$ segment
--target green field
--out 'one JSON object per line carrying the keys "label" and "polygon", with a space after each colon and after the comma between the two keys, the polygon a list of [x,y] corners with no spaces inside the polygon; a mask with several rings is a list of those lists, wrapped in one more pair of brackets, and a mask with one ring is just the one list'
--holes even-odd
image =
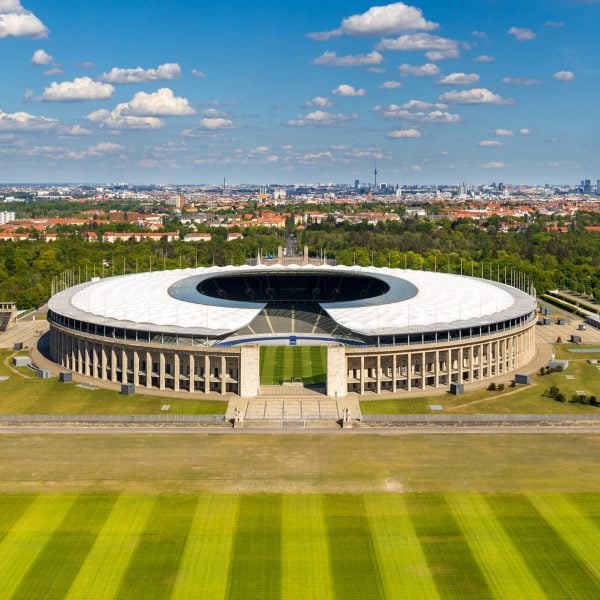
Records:
{"label": "green field", "polygon": [[0,376],[8,376],[8,380],[0,381],[0,414],[163,414],[161,407],[166,404],[170,405],[169,414],[225,414],[227,401],[169,398],[137,394],[133,396],[123,396],[114,391],[98,388],[94,390],[79,387],[72,383],[66,384],[61,383],[55,378],[44,380],[37,378],[32,370],[28,368],[9,369],[3,362],[14,353],[0,350]]}
{"label": "green field", "polygon": [[557,494],[553,495],[488,495],[470,494],[252,495],[17,495],[0,497],[0,596],[7,599],[205,598],[209,599],[330,598],[549,598],[590,599],[600,597],[600,495]]}
{"label": "green field", "polygon": [[326,382],[327,346],[261,346],[260,351],[260,380],[262,385],[279,385],[285,382],[294,381],[301,381],[306,384],[318,384]]}

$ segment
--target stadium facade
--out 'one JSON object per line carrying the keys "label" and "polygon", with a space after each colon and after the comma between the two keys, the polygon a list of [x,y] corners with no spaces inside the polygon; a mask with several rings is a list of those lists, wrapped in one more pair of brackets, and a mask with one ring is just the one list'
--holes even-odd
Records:
{"label": "stadium facade", "polygon": [[260,393],[259,346],[266,344],[327,344],[327,395],[341,397],[351,393],[363,394],[447,387],[452,383],[468,383],[503,376],[528,364],[535,354],[536,301],[533,295],[509,285],[480,278],[430,272],[384,268],[277,264],[218,267],[154,272],[106,278],[71,287],[53,296],[49,304],[51,358],[64,368],[100,381],[133,384],[137,387],[200,394],[234,394],[250,398]]}

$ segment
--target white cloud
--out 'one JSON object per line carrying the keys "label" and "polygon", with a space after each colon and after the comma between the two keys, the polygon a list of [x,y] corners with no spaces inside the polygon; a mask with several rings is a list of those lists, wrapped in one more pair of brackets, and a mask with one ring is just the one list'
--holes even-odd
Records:
{"label": "white cloud", "polygon": [[226,113],[225,113],[214,108],[207,108],[202,111],[202,116],[212,118],[217,117],[227,117]]}
{"label": "white cloud", "polygon": [[54,58],[43,49],[37,49],[33,54],[31,60],[31,64],[37,66],[41,66],[49,64]]}
{"label": "white cloud", "polygon": [[63,135],[72,136],[87,136],[92,134],[92,131],[79,125],[75,125],[67,128],[63,133]]}
{"label": "white cloud", "polygon": [[495,57],[488,55],[483,54],[473,58],[474,62],[483,63],[495,62]]}
{"label": "white cloud", "polygon": [[189,102],[186,98],[176,97],[171,89],[167,88],[162,88],[153,93],[139,92],[135,94],[128,104],[128,108],[125,114],[136,116],[185,116],[197,113],[189,104]]}
{"label": "white cloud", "polygon": [[497,140],[483,140],[479,142],[478,141],[478,146],[481,147],[500,147],[504,145],[503,142],[501,142]]}
{"label": "white cloud", "polygon": [[202,119],[201,118],[200,123],[201,127],[208,130],[213,130],[230,129],[234,127],[234,124],[232,120],[224,117],[206,117]]}
{"label": "white cloud", "polygon": [[372,7],[364,13],[348,17],[343,20],[339,28],[329,31],[307,34],[311,38],[320,41],[343,35],[356,36],[379,36],[410,31],[437,29],[438,25],[425,19],[421,9],[410,6],[402,2],[398,2],[387,5]]}
{"label": "white cloud", "polygon": [[333,91],[332,89],[332,94],[342,96],[354,97],[357,96],[365,96],[366,92],[364,88],[356,88],[351,85],[345,84],[340,84]]}
{"label": "white cloud", "polygon": [[400,73],[406,76],[414,76],[418,77],[427,76],[434,76],[439,74],[440,70],[438,66],[432,63],[428,63],[419,66],[415,66],[407,64],[403,64],[398,67]]}
{"label": "white cloud", "polygon": [[486,38],[486,33],[481,31],[475,30],[470,34],[473,36],[482,39]]}
{"label": "white cloud", "polygon": [[114,93],[115,89],[112,85],[95,81],[88,77],[75,78],[73,81],[57,82],[52,82],[44,91],[41,97],[42,101],[53,102],[67,102],[97,100],[104,100],[110,98]]}
{"label": "white cloud", "polygon": [[571,71],[566,70],[562,70],[553,74],[553,78],[558,81],[568,82],[574,80],[575,76],[575,74]]}
{"label": "white cloud", "polygon": [[28,132],[32,131],[36,132],[54,130],[61,125],[58,120],[41,116],[36,116],[26,112],[6,113],[0,109],[0,132]]}
{"label": "white cloud", "polygon": [[117,143],[105,142],[88,147],[86,150],[78,151],[69,151],[66,153],[66,157],[76,160],[81,160],[86,158],[102,156],[106,154],[111,154],[125,150],[126,150],[125,146]]}
{"label": "white cloud", "polygon": [[191,72],[194,77],[202,79],[206,77],[205,73],[196,69],[192,69],[192,71]]}
{"label": "white cloud", "polygon": [[396,139],[419,138],[421,137],[421,133],[418,129],[412,128],[407,129],[394,130],[389,133],[388,137]]}
{"label": "white cloud", "polygon": [[483,168],[488,169],[504,169],[506,166],[504,162],[498,161],[493,161],[482,165]]}
{"label": "white cloud", "polygon": [[560,21],[546,21],[544,24],[545,27],[556,28],[560,28],[564,27],[564,22]]}
{"label": "white cloud", "polygon": [[135,116],[127,114],[129,107],[128,103],[120,103],[111,111],[104,109],[92,112],[86,118],[103,129],[116,130],[132,129],[136,130],[141,129],[156,129],[161,128],[164,124],[164,120],[154,117],[144,116],[146,117]]}
{"label": "white cloud", "polygon": [[51,76],[62,75],[63,71],[60,67],[56,66],[55,66],[51,68],[44,71],[43,74],[47,76]]}
{"label": "white cloud", "polygon": [[0,0],[0,38],[13,37],[22,37],[45,38],[48,34],[48,28],[31,12],[23,8],[19,0]]}
{"label": "white cloud", "polygon": [[505,99],[485,88],[474,88],[469,90],[454,90],[442,94],[439,98],[440,100],[458,104],[485,104],[502,105],[515,103],[513,99]]}
{"label": "white cloud", "polygon": [[494,133],[499,136],[510,137],[514,136],[514,131],[512,130],[499,128],[494,130]]}
{"label": "white cloud", "polygon": [[376,107],[374,112],[380,112],[385,119],[402,119],[407,121],[427,123],[453,124],[462,122],[461,115],[450,113],[439,108],[446,108],[446,105],[429,103],[418,100],[411,100],[402,105],[393,104],[383,107]]}
{"label": "white cloud", "polygon": [[452,49],[444,50],[433,50],[426,52],[425,56],[429,60],[435,62],[448,59],[454,59],[459,58],[460,54],[459,50],[456,48]]}
{"label": "white cloud", "polygon": [[99,78],[102,81],[120,84],[130,84],[164,80],[173,80],[179,78],[181,74],[181,68],[179,64],[175,63],[166,63],[160,65],[156,68],[144,69],[140,67],[132,68],[113,68],[109,71],[102,74]]}
{"label": "white cloud", "polygon": [[355,67],[380,64],[383,60],[383,56],[379,52],[375,51],[365,54],[350,55],[338,56],[334,51],[327,51],[312,61],[316,65],[327,66],[350,67]]}
{"label": "white cloud", "polygon": [[275,155],[270,155],[265,158],[267,163],[275,163],[279,161],[279,156]]}
{"label": "white cloud", "polygon": [[331,106],[331,102],[329,98],[321,96],[315,96],[313,99],[306,101],[306,105],[316,107],[322,108]]}
{"label": "white cloud", "polygon": [[263,146],[258,146],[251,150],[250,149],[250,154],[253,155],[261,154],[265,154],[269,152],[269,147],[267,146],[261,145]]}
{"label": "white cloud", "polygon": [[528,136],[531,134],[531,130],[527,128],[523,128],[519,130],[519,134],[523,136]]}
{"label": "white cloud", "polygon": [[513,36],[516,40],[521,41],[529,41],[535,39],[536,35],[531,29],[527,28],[514,27],[508,28],[507,34]]}
{"label": "white cloud", "polygon": [[521,86],[526,86],[524,87],[539,85],[543,82],[539,80],[531,78],[515,77],[504,77],[500,80],[504,83],[508,85]]}
{"label": "white cloud", "polygon": [[376,49],[382,51],[426,51],[430,50],[439,51],[457,51],[458,47],[458,43],[454,40],[421,32],[417,33],[404,35],[394,39],[387,38],[383,39],[376,45]]}
{"label": "white cloud", "polygon": [[393,80],[392,80],[382,83],[379,87],[382,89],[397,89],[401,87],[402,86],[401,82]]}
{"label": "white cloud", "polygon": [[358,118],[355,114],[350,115],[330,113],[331,112],[317,110],[293,120],[287,122],[287,126],[298,127],[303,127],[312,125],[329,126],[338,126]]}
{"label": "white cloud", "polygon": [[438,79],[437,83],[441,85],[470,85],[475,83],[479,81],[480,77],[478,74],[474,73],[470,74],[459,72],[449,74]]}

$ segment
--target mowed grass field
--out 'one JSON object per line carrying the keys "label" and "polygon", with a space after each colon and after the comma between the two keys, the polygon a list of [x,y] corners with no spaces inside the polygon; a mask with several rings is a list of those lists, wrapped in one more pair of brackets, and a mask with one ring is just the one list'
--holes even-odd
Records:
{"label": "mowed grass field", "polygon": [[470,598],[547,598],[592,599],[600,597],[600,496],[588,494],[496,495],[450,494],[345,494],[173,495],[13,495],[0,497],[0,596],[4,599],[151,599],[174,598],[283,599]]}
{"label": "mowed grass field", "polygon": [[261,346],[260,351],[260,379],[261,385],[277,385],[294,380],[301,381],[306,384],[318,384],[326,382],[327,346]]}

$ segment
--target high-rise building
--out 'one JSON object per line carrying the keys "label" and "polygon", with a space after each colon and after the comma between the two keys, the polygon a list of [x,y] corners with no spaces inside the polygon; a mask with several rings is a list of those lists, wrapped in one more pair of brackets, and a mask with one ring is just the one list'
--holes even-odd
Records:
{"label": "high-rise building", "polygon": [[591,194],[592,192],[591,180],[587,179],[582,182],[582,190],[584,194]]}
{"label": "high-rise building", "polygon": [[358,191],[360,186],[360,182],[359,179],[355,179],[354,182],[354,190],[357,191]]}
{"label": "high-rise building", "polygon": [[2,211],[4,212],[0,212],[0,225],[2,225],[6,224],[15,220],[16,218],[15,212]]}

